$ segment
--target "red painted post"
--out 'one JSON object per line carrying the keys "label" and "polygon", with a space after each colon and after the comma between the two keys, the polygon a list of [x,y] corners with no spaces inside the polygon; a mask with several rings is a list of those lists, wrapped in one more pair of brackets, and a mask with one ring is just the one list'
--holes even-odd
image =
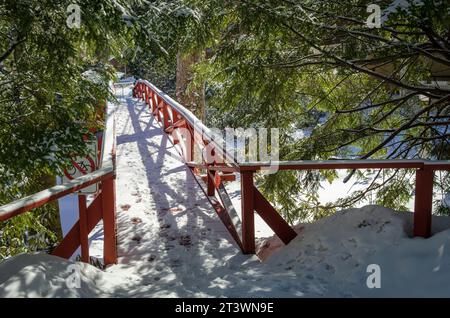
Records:
{"label": "red painted post", "polygon": [[194,137],[195,132],[193,128],[186,120],[182,126],[181,126],[188,135],[186,137],[185,143],[185,147],[186,153],[184,154],[184,158],[186,162],[189,162],[194,161],[194,151],[195,135]]}
{"label": "red painted post", "polygon": [[169,117],[168,105],[167,105],[164,101],[162,105],[163,115],[163,125],[164,129],[168,128],[170,126]]}
{"label": "red painted post", "polygon": [[115,180],[112,178],[106,180],[102,182],[102,212],[103,216],[104,236],[104,261],[105,265],[115,264],[117,261],[116,231],[116,221],[115,198]]}
{"label": "red painted post", "polygon": [[81,258],[82,262],[89,263],[89,244],[88,233],[89,235],[88,227],[86,197],[85,195],[78,195],[79,213],[80,240],[81,252]]}
{"label": "red painted post", "polygon": [[172,124],[173,124],[179,120],[178,116],[178,112],[173,108],[171,108],[172,112]]}
{"label": "red painted post", "polygon": [[215,194],[215,183],[216,171],[212,171],[208,170],[207,173],[207,195],[210,196],[214,196]]}
{"label": "red painted post", "polygon": [[158,122],[162,122],[161,114],[161,110],[163,107],[164,102],[158,95],[158,101],[156,105],[156,112],[155,116]]}
{"label": "red painted post", "polygon": [[415,200],[414,223],[414,236],[418,236],[426,238],[430,237],[431,233],[432,208],[433,190],[434,171],[425,167],[416,171],[416,179]]}
{"label": "red painted post", "polygon": [[246,171],[240,173],[241,181],[241,203],[242,225],[242,238],[243,250],[244,254],[255,254],[255,238],[254,215],[254,194],[253,190],[254,186],[253,181],[253,171]]}
{"label": "red painted post", "polygon": [[156,120],[158,120],[158,116],[156,114],[160,111],[158,110],[159,104],[159,99],[158,95],[154,92],[153,93],[153,97],[152,102],[153,100],[152,106],[152,110],[151,108],[152,113],[154,116]]}
{"label": "red painted post", "polygon": [[154,92],[152,91],[150,91],[150,95],[148,96],[150,96],[149,105],[148,103],[151,112],[153,113],[154,107]]}

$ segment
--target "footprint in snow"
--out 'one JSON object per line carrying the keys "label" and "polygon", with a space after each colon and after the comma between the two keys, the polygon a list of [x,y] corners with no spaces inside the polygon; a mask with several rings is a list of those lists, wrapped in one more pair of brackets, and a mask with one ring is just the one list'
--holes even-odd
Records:
{"label": "footprint in snow", "polygon": [[353,256],[349,253],[343,253],[345,254],[341,255],[341,259],[344,261],[345,261],[352,257]]}
{"label": "footprint in snow", "polygon": [[131,207],[131,205],[127,204],[122,204],[124,205],[120,205],[120,208],[123,210],[121,211],[127,212]]}
{"label": "footprint in snow", "polygon": [[351,243],[353,248],[359,247],[358,246],[358,244],[356,239],[354,238],[350,238],[349,237],[348,242]]}
{"label": "footprint in snow", "polygon": [[142,219],[137,217],[133,217],[131,220],[131,223],[135,225],[142,223]]}
{"label": "footprint in snow", "polygon": [[177,259],[171,261],[171,266],[174,267],[178,267],[182,265],[182,264],[181,260]]}
{"label": "footprint in snow", "polygon": [[138,235],[136,235],[132,237],[132,241],[134,241],[138,244],[140,244],[140,243],[142,239],[142,237]]}
{"label": "footprint in snow", "polygon": [[325,263],[324,266],[326,270],[334,274],[335,273],[335,269],[332,265]]}
{"label": "footprint in snow", "polygon": [[363,220],[357,227],[359,228],[363,228],[369,226],[371,226],[371,222],[367,221],[368,220]]}
{"label": "footprint in snow", "polygon": [[184,235],[186,236],[181,236],[179,240],[179,244],[183,246],[190,246],[192,245],[191,241],[191,237],[188,235]]}

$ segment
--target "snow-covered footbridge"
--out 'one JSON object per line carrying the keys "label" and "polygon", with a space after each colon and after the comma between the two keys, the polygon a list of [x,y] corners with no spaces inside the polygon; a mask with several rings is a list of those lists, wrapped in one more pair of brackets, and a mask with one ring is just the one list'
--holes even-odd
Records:
{"label": "snow-covered footbridge", "polygon": [[[102,140],[102,156],[98,170],[0,208],[0,221],[6,220],[52,201],[63,198],[95,184],[99,185],[96,194],[78,196],[79,218],[52,254],[68,259],[81,252],[81,259],[86,262],[101,249],[105,265],[110,265],[103,272],[85,264],[81,270],[83,289],[66,289],[61,282],[66,263],[57,262],[53,256],[39,254],[29,258],[19,256],[0,265],[0,296],[20,295],[53,296],[172,296],[176,297],[203,296],[334,296],[371,295],[365,284],[365,262],[377,255],[392,268],[396,266],[392,256],[396,254],[392,246],[406,246],[415,254],[420,248],[410,242],[406,229],[416,236],[427,237],[449,225],[440,219],[431,227],[432,189],[434,170],[450,170],[450,163],[416,160],[394,161],[352,160],[275,162],[279,170],[395,168],[417,169],[415,214],[399,216],[392,211],[375,206],[340,214],[311,225],[300,225],[293,229],[264,197],[254,184],[254,175],[260,170],[270,168],[274,163],[266,162],[238,163],[235,158],[192,113],[147,81],[138,81],[134,83],[118,83],[115,87],[117,102],[108,103],[106,125]],[[445,243],[450,233],[427,242],[433,247],[426,253],[439,253],[434,247]],[[258,231],[276,235],[258,246]],[[262,259],[277,250],[278,256],[262,263],[254,254],[259,248]],[[413,289],[397,289],[394,285],[392,292],[415,294]],[[450,255],[440,253],[443,262],[449,260]],[[217,158],[218,153],[224,160],[219,162],[209,157]]]}

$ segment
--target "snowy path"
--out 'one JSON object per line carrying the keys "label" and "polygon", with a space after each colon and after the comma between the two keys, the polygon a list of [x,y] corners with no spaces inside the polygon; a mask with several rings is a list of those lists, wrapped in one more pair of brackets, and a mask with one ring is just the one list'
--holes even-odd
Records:
{"label": "snowy path", "polygon": [[[117,189],[119,264],[112,270],[120,275],[126,274],[135,288],[127,289],[127,293],[131,294],[143,292],[159,296],[182,296],[199,295],[200,291],[216,284],[220,286],[220,279],[217,280],[230,258],[238,258],[241,263],[251,259],[241,254],[239,249],[216,215],[203,193],[189,171],[179,159],[178,153],[156,121],[152,117],[148,108],[144,103],[132,100],[129,89],[124,92],[128,95],[121,98],[115,114],[117,139]],[[254,256],[252,262],[258,262]]]}

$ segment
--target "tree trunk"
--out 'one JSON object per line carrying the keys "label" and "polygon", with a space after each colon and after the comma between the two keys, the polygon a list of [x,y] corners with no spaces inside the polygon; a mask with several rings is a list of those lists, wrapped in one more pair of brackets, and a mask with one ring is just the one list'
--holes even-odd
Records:
{"label": "tree trunk", "polygon": [[203,121],[205,120],[205,82],[195,86],[191,85],[193,78],[193,66],[203,58],[203,53],[196,53],[185,55],[178,53],[177,56],[177,63],[176,86],[176,98],[178,102],[187,108],[199,118]]}

